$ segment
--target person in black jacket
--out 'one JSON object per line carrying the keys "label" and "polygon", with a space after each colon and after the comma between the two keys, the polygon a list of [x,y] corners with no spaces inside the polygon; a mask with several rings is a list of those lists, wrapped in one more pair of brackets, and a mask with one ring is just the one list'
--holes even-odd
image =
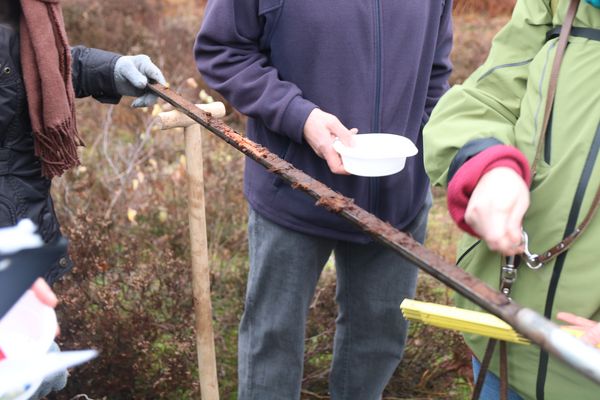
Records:
{"label": "person in black jacket", "polygon": [[[160,70],[145,55],[123,56],[106,51],[79,46],[69,47],[58,0],[2,0],[0,4],[0,227],[12,226],[22,219],[30,219],[38,226],[39,234],[46,243],[55,242],[62,237],[50,194],[51,179],[78,164],[77,146],[81,145],[75,121],[73,99],[90,96],[104,103],[117,104],[123,96],[138,96],[132,107],[147,107],[156,103],[156,97],[145,92],[145,88],[149,80],[166,83]],[[50,285],[71,269],[72,263],[66,253],[57,262],[45,278]],[[34,398],[40,398],[65,386],[67,371],[44,383]]]}
{"label": "person in black jacket", "polygon": [[[39,91],[33,94],[26,90],[27,82],[23,77],[22,55],[24,23],[22,19],[22,9],[28,7],[27,3],[33,3],[33,7],[61,7],[53,3],[37,0],[11,0],[0,2],[0,227],[15,225],[21,219],[30,218],[38,227],[44,242],[55,242],[61,235],[49,191],[52,176],[60,175],[65,169],[57,173],[43,173],[44,162],[39,155],[39,136],[33,133],[30,98],[39,95]],[[165,83],[161,71],[145,56],[123,56],[101,50],[79,46],[70,48],[71,64],[71,78],[67,85],[71,84],[76,98],[91,96],[102,103],[117,104],[123,95],[139,96],[132,105],[137,108],[155,104],[156,98],[143,92],[149,78]],[[51,285],[71,268],[72,264],[66,253],[45,278]],[[43,25],[40,20],[35,20],[34,25]],[[79,163],[77,159],[68,166],[73,166]],[[76,144],[81,142],[76,138]]]}

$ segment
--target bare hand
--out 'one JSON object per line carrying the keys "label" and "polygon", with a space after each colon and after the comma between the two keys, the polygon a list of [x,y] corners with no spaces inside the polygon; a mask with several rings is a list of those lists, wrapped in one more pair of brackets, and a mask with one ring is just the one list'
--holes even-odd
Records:
{"label": "bare hand", "polygon": [[465,220],[478,235],[487,242],[490,249],[508,256],[520,254],[525,250],[522,241],[522,220],[529,206],[530,198],[528,187],[522,177],[511,168],[503,167],[498,167],[486,173],[480,180],[472,194],[465,213]]}
{"label": "bare hand", "polygon": [[56,296],[46,282],[42,278],[38,278],[31,288],[34,293],[40,302],[53,308],[55,308],[58,302],[58,300]]}
{"label": "bare hand", "polygon": [[557,318],[562,321],[572,324],[566,328],[582,331],[585,333],[581,338],[584,341],[589,344],[596,346],[600,344],[600,323],[581,317],[575,315],[570,313],[562,312],[557,313]]}
{"label": "bare hand", "polygon": [[335,138],[339,138],[346,146],[352,146],[353,142],[353,135],[357,133],[356,129],[349,130],[340,122],[338,118],[319,109],[315,108],[308,117],[304,127],[304,138],[319,157],[325,159],[332,173],[339,174],[348,175],[342,163],[340,155],[334,150],[333,145]]}

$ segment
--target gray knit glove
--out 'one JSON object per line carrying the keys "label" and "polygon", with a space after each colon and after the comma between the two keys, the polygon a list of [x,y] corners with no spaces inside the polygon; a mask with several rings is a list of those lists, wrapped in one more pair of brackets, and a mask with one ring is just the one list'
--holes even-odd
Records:
{"label": "gray knit glove", "polygon": [[115,83],[118,94],[125,96],[132,96],[137,97],[132,104],[133,108],[154,106],[157,100],[157,96],[146,91],[146,87],[150,79],[166,86],[166,81],[161,71],[151,60],[147,55],[136,55],[134,56],[123,56],[118,59],[115,65],[114,72]]}

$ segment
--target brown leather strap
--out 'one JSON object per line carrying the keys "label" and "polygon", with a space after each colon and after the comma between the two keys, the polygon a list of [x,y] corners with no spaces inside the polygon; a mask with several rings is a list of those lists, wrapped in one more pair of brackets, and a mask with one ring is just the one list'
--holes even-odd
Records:
{"label": "brown leather strap", "polygon": [[[490,363],[494,353],[495,347],[498,342],[496,339],[489,339],[483,359],[481,363],[475,387],[472,395],[471,400],[479,400],[489,368]],[[507,343],[503,341],[500,341],[500,400],[508,400],[508,392],[509,388],[508,383],[508,370],[507,347]]]}
{"label": "brown leather strap", "polygon": [[581,0],[571,0],[567,12],[560,34],[555,57],[550,77],[542,129],[540,135],[535,158],[532,165],[532,177],[537,171],[537,166],[541,156],[544,145],[545,137],[547,132],[556,94],[558,79],[564,56],[568,43],[571,30],[580,1]]}
{"label": "brown leather strap", "polygon": [[508,400],[508,370],[507,349],[507,344],[505,341],[501,341],[500,344],[500,400]]}
{"label": "brown leather strap", "polygon": [[[541,133],[531,171],[533,177],[537,171],[537,167],[542,153],[555,99],[559,73],[567,46],[570,34],[580,1],[581,0],[571,0],[567,12],[564,22],[562,26],[550,78],[543,122]],[[600,205],[600,187],[599,187],[591,207],[583,221],[572,233],[559,243],[538,256],[537,262],[541,264],[546,263],[560,254],[566,251],[585,230],[592,220]]]}
{"label": "brown leather strap", "polygon": [[562,241],[542,254],[539,255],[538,261],[543,264],[558,256],[569,249],[569,248],[575,241],[586,229],[600,207],[600,187],[598,188],[590,209],[581,224],[568,236]]}
{"label": "brown leather strap", "polygon": [[484,357],[480,365],[480,369],[478,375],[477,381],[472,395],[471,400],[479,400],[481,393],[489,367],[494,351],[497,341],[496,339],[490,339],[488,342],[484,356]]}

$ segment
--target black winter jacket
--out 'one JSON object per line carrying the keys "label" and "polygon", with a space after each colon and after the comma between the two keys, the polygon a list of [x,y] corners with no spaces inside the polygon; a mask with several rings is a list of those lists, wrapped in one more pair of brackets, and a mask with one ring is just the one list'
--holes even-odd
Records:
{"label": "black winter jacket", "polygon": [[[49,191],[51,184],[50,180],[41,175],[41,163],[34,153],[34,141],[30,123],[24,87],[21,75],[18,30],[14,21],[0,20],[0,227],[15,225],[21,219],[30,218],[39,228],[39,232],[45,242],[49,243],[59,239],[61,235]],[[121,99],[116,90],[113,73],[114,67],[119,55],[100,50],[74,46],[72,50],[73,81],[76,97],[92,96],[105,103],[116,103]],[[73,266],[67,253],[56,262],[46,279],[52,284]]]}

